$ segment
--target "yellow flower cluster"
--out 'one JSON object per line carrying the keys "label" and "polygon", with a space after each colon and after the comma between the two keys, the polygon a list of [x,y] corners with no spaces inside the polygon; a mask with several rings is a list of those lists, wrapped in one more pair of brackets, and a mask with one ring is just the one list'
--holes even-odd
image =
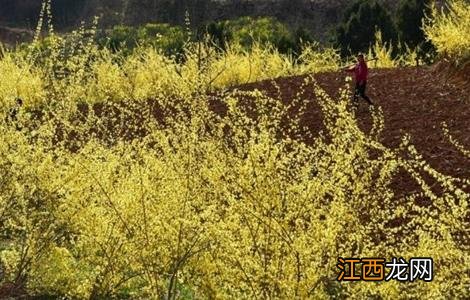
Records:
{"label": "yellow flower cluster", "polygon": [[[112,144],[85,134],[96,125],[97,116],[89,115],[94,121],[79,123],[46,115],[35,129],[18,131],[4,123],[0,124],[0,187],[1,260],[7,276],[2,281],[25,285],[29,294],[60,296],[83,299],[100,297],[189,299],[198,298],[238,299],[266,298],[287,299],[297,298],[378,297],[391,300],[406,297],[464,297],[468,292],[465,282],[468,278],[469,254],[468,194],[462,188],[469,180],[448,177],[435,171],[422,158],[405,136],[399,149],[388,149],[379,142],[384,122],[380,110],[373,110],[374,126],[370,133],[362,132],[348,108],[346,94],[338,101],[333,100],[309,77],[302,88],[314,90],[323,112],[325,131],[315,138],[299,139],[299,118],[289,118],[288,107],[304,105],[299,99],[286,105],[259,92],[232,92],[221,99],[228,111],[221,116],[209,110],[208,97],[199,94],[187,99],[184,106],[174,105],[163,126],[150,117],[145,117],[141,125],[149,135],[129,141],[116,137]],[[432,283],[337,283],[336,261],[339,256],[358,257],[428,256],[434,258],[436,275]],[[404,198],[397,198],[390,184],[400,169],[414,177],[423,190]],[[434,178],[443,191],[437,195],[429,186],[423,172]],[[57,140],[57,128],[76,133],[73,139]],[[432,202],[429,206],[418,205],[415,200],[424,197]],[[68,144],[80,140],[76,150],[71,153]],[[129,126],[116,122],[118,128]]]}
{"label": "yellow flower cluster", "polygon": [[459,64],[465,65],[470,60],[470,6],[467,0],[451,0],[447,2],[446,7],[440,11],[433,5],[431,15],[425,23],[423,28],[429,40],[434,44],[441,55],[446,56],[457,62]]}
{"label": "yellow flower cluster", "polygon": [[[226,109],[216,113],[210,109],[214,96],[207,92],[233,85],[281,76],[332,70],[339,66],[339,58],[333,49],[306,48],[298,61],[256,44],[249,52],[232,44],[225,53],[217,52],[204,42],[188,44],[184,60],[179,62],[149,48],[142,48],[127,56],[100,49],[92,42],[92,33],[82,28],[67,38],[51,34],[43,44],[36,40],[28,49],[0,52],[0,103],[4,114],[16,96],[25,99],[24,113],[18,116],[19,128],[0,118],[0,266],[5,276],[0,279],[0,286],[15,286],[31,295],[84,299],[261,299],[410,298],[463,299],[468,296],[470,239],[468,179],[451,177],[438,172],[425,162],[406,135],[397,149],[386,148],[379,139],[384,126],[383,113],[379,108],[371,109],[373,124],[371,132],[363,132],[358,126],[345,90],[334,100],[309,76],[297,95],[314,93],[322,111],[325,128],[321,133],[311,132],[300,125],[307,102],[296,96],[289,104],[258,92],[227,91],[216,100]],[[337,258],[341,257],[433,257],[437,276],[433,282],[398,283],[337,282]],[[396,194],[391,183],[403,172],[412,177],[421,189],[404,197]],[[393,66],[387,46],[378,43],[374,49],[384,66]],[[101,112],[90,109],[95,102],[110,108]],[[452,143],[468,154],[447,132]],[[162,112],[158,119],[154,118],[157,107]]]}

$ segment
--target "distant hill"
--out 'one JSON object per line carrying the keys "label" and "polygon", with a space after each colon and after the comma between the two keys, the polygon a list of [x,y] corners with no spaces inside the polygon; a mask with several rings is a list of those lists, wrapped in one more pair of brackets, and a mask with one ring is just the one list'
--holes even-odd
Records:
{"label": "distant hill", "polygon": [[[52,6],[55,28],[60,31],[69,30],[84,21],[89,21],[95,16],[100,16],[100,26],[108,28],[118,24],[135,25],[152,22],[184,25],[186,10],[189,14],[192,26],[196,28],[209,22],[237,18],[241,16],[272,16],[285,23],[294,29],[301,26],[310,32],[317,40],[326,41],[332,30],[340,20],[345,9],[352,1],[346,0],[251,0],[128,0],[52,0]],[[9,28],[34,30],[38,18],[41,5],[41,0],[0,0],[2,9],[0,11],[0,24],[5,32]],[[378,0],[392,10],[396,7],[398,1],[392,0]],[[7,35],[9,43],[16,34],[0,32],[0,39],[4,41]],[[19,38],[25,38],[21,34]]]}

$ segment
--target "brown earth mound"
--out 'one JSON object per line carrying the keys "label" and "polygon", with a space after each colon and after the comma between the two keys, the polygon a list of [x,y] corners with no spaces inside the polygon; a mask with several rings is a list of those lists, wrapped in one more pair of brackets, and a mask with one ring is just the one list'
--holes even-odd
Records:
{"label": "brown earth mound", "polygon": [[[374,103],[383,109],[385,121],[385,127],[382,137],[384,145],[391,147],[397,147],[404,134],[409,134],[412,142],[430,165],[442,173],[462,178],[470,178],[470,160],[451,144],[443,133],[441,123],[446,122],[451,135],[463,145],[466,149],[470,149],[470,83],[460,80],[458,82],[440,75],[435,69],[427,67],[417,68],[373,69],[370,73],[367,92]],[[259,89],[274,97],[278,95],[280,89],[283,100],[287,102],[294,97],[300,89],[305,77],[299,76],[260,82],[242,86],[238,89],[247,90]],[[345,85],[346,74],[339,72],[335,73],[323,73],[313,76],[319,84],[333,98],[338,98],[338,90]],[[302,96],[309,100],[310,105],[304,122],[314,133],[323,129],[321,112],[312,92],[308,89]],[[372,122],[367,103],[361,98],[357,116],[360,127],[369,132]]]}
{"label": "brown earth mound", "polygon": [[[434,169],[443,174],[465,179],[470,179],[470,159],[449,142],[442,129],[442,122],[446,123],[450,133],[461,145],[470,150],[470,83],[468,79],[468,74],[459,73],[458,77],[450,76],[439,68],[431,67],[378,69],[371,70],[368,85],[368,94],[374,103],[382,108],[385,120],[385,127],[381,136],[383,145],[394,148],[398,146],[403,136],[407,133],[411,138],[411,142],[423,157]],[[289,102],[301,89],[305,76],[282,78],[244,85],[237,88],[244,90],[252,90],[257,89],[265,92],[271,96],[276,97],[280,94],[284,102]],[[312,90],[307,88],[300,96],[309,101],[309,106],[303,122],[313,133],[324,129],[321,111]],[[345,74],[340,72],[330,73],[315,74],[314,78],[325,91],[335,99],[339,99],[339,89],[345,86]],[[397,199],[408,194],[420,191],[420,187],[412,177],[403,170],[391,185]],[[366,102],[361,99],[359,108],[356,114],[360,128],[367,132],[372,128],[372,122],[371,115]],[[435,193],[440,194],[441,190],[440,185],[427,174],[421,174]],[[418,199],[418,204],[426,206],[430,204],[428,199]],[[470,187],[464,187],[465,192],[470,192]]]}
{"label": "brown earth mound", "polygon": [[[460,77],[465,79],[456,81],[443,74],[442,70],[435,67],[421,67],[417,68],[372,69],[368,85],[368,93],[375,105],[381,107],[384,113],[385,127],[381,137],[384,144],[389,147],[397,147],[404,134],[409,134],[412,142],[428,163],[439,172],[461,178],[470,179],[470,159],[466,157],[450,143],[443,133],[441,123],[446,121],[450,133],[466,148],[470,150],[470,84],[466,80],[468,73]],[[94,105],[93,109],[98,117],[106,116],[105,120],[115,115],[117,119],[122,118],[122,109],[130,110],[123,122],[126,126],[122,127],[121,122],[105,124],[106,132],[93,132],[101,138],[106,139],[106,134],[113,133],[118,137],[130,139],[146,134],[141,130],[134,131],[128,126],[131,122],[141,128],[144,110],[157,119],[162,119],[161,110],[155,106],[155,101],[147,101],[141,107],[125,108],[126,104],[121,104],[121,108],[102,103]],[[242,90],[261,90],[273,97],[281,96],[284,102],[288,102],[296,96],[301,89],[305,76],[298,76],[247,84],[236,88]],[[322,115],[312,89],[307,88],[300,96],[310,102],[303,123],[313,132],[318,132],[323,129]],[[344,87],[346,74],[329,72],[315,75],[314,77],[321,87],[336,100],[339,88]],[[397,198],[420,189],[414,179],[402,172],[392,185]],[[367,103],[362,99],[356,115],[361,128],[368,132],[371,127],[371,118]],[[16,295],[17,285],[5,285],[0,288],[0,299],[4,295]],[[224,107],[216,101],[212,107],[216,112],[223,113]],[[87,114],[88,108],[78,107],[81,114]],[[397,226],[404,220],[397,220],[397,224],[392,224],[393,227]],[[428,205],[424,198],[420,205]],[[59,139],[68,138],[65,135]],[[69,135],[68,140],[74,138]]]}
{"label": "brown earth mound", "polygon": [[[368,93],[375,105],[382,108],[385,120],[385,127],[381,136],[384,146],[396,148],[405,134],[410,135],[412,143],[432,167],[443,174],[470,180],[470,159],[449,142],[442,129],[442,122],[446,122],[449,132],[461,145],[470,150],[470,82],[455,80],[445,75],[441,69],[434,66],[430,67],[383,69],[372,69],[368,83]],[[125,102],[118,104],[99,103],[92,106],[96,116],[107,116],[103,119],[105,130],[97,129],[90,133],[105,141],[120,139],[127,140],[147,135],[142,125],[144,113],[162,121],[162,111],[153,99],[143,103],[133,104],[131,108]],[[244,85],[232,88],[247,91],[257,89],[275,98],[281,97],[284,103],[289,103],[301,90],[306,76],[296,76],[263,81]],[[301,121],[312,133],[319,132],[324,129],[322,113],[313,91],[313,86],[306,86],[300,97],[308,101],[307,112]],[[334,99],[339,99],[339,89],[345,86],[346,73],[337,72],[314,74],[315,81]],[[398,196],[420,190],[415,181],[404,173],[397,178],[395,190]],[[361,99],[356,115],[360,128],[369,133],[372,126],[371,115],[366,102]],[[225,108],[216,94],[211,94],[211,109],[223,115]],[[75,140],[77,134],[69,131],[68,138],[60,129],[57,133],[57,139]],[[88,108],[78,107],[82,115],[88,115]],[[434,190],[434,185],[439,192],[438,185],[430,179],[428,183]],[[470,192],[470,186],[465,189]],[[248,105],[249,99],[245,99]]]}

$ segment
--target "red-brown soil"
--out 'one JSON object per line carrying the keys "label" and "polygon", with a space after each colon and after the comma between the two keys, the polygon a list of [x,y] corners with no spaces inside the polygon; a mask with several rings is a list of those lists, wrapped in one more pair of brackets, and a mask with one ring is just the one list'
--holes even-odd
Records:
{"label": "red-brown soil", "polygon": [[[428,163],[440,173],[470,180],[470,160],[457,150],[443,134],[441,123],[446,122],[450,132],[465,148],[470,150],[470,82],[468,72],[462,72],[449,78],[444,68],[435,66],[431,67],[384,69],[371,69],[368,85],[368,93],[375,105],[382,108],[385,120],[385,128],[381,136],[383,144],[392,148],[398,146],[404,134],[409,134],[412,142]],[[146,134],[140,125],[144,122],[143,111],[149,113],[157,119],[162,119],[162,111],[155,105],[155,101],[148,101],[141,105],[136,105],[132,108],[124,107],[131,112],[125,115],[125,128],[117,124],[105,124],[107,131],[125,139],[131,139]],[[284,102],[290,102],[300,90],[306,76],[296,76],[242,85],[234,88],[242,90],[260,90],[273,97],[278,97],[279,93]],[[315,98],[312,86],[307,86],[301,97],[308,100],[308,109],[302,121],[313,133],[324,129],[321,110]],[[345,74],[340,72],[332,72],[313,75],[323,89],[335,99],[338,99],[338,90],[345,85]],[[402,171],[397,177],[392,187],[398,197],[415,191],[419,189],[414,179]],[[371,118],[367,103],[362,99],[356,115],[360,127],[368,132],[371,127]],[[107,120],[110,115],[115,115],[119,120],[120,108],[101,103],[93,106],[96,115]],[[6,285],[0,287],[0,295],[12,295],[13,288]],[[216,113],[223,113],[224,107],[220,102],[214,101],[212,107]],[[97,129],[96,135],[106,140],[105,134]],[[87,114],[88,108],[78,107],[81,114]],[[141,128],[136,130],[130,129],[130,122]],[[58,139],[73,139],[73,135],[58,137]],[[399,226],[404,220],[396,220],[398,224],[389,224],[393,227]],[[424,198],[420,205],[429,205]],[[59,136],[64,133],[58,131]],[[468,186],[465,191],[470,192]]]}
{"label": "red-brown soil", "polygon": [[[385,120],[385,128],[381,136],[383,144],[389,147],[397,147],[405,134],[409,134],[412,142],[430,165],[443,174],[470,179],[470,160],[451,144],[443,134],[441,123],[446,121],[450,133],[467,149],[470,149],[470,87],[469,74],[460,74],[459,78],[447,78],[446,73],[433,67],[421,67],[417,68],[372,69],[369,76],[367,92],[375,105],[382,108]],[[240,90],[248,90],[259,89],[274,97],[278,95],[280,89],[283,100],[287,102],[294,97],[301,88],[305,76],[298,76],[260,82],[239,86]],[[338,99],[338,89],[344,87],[346,74],[339,72],[333,73],[318,73],[314,77],[321,87],[334,99]],[[323,129],[322,116],[311,87],[301,96],[309,100],[309,107],[304,122],[314,133]],[[367,103],[361,99],[359,108],[356,115],[360,126],[364,131],[369,131],[371,127],[371,118]]]}
{"label": "red-brown soil", "polygon": [[[429,67],[423,67],[384,69],[371,69],[367,92],[376,106],[383,110],[385,121],[385,128],[381,135],[381,141],[386,147],[396,148],[405,134],[410,135],[412,143],[427,162],[435,169],[443,174],[461,178],[470,179],[470,159],[461,153],[443,134],[441,122],[446,122],[451,135],[466,148],[470,150],[470,80],[469,73],[451,74],[444,63]],[[164,113],[153,99],[145,102],[130,104],[126,102],[116,104],[100,103],[93,105],[95,116],[103,117],[105,131],[98,128],[92,129],[94,134],[105,142],[121,138],[126,140],[136,138],[146,134],[143,124],[146,113],[162,122]],[[289,103],[301,91],[306,76],[295,76],[247,84],[231,88],[246,91],[257,89],[275,98],[281,97],[284,103]],[[301,121],[313,134],[324,129],[322,112],[314,94],[313,84],[304,87],[300,97],[308,101],[307,110]],[[338,99],[339,88],[345,87],[346,74],[341,72],[330,72],[313,75],[316,81],[333,99]],[[371,114],[365,101],[361,99],[356,115],[360,128],[369,133],[372,126]],[[419,189],[414,180],[404,173],[397,177],[397,189],[406,194]],[[217,92],[210,96],[212,109],[217,113],[224,114],[225,107],[218,99]],[[56,136],[60,140],[65,138],[72,142],[77,136],[77,132],[69,132],[67,138],[59,129]],[[88,112],[88,107],[79,106],[79,111],[85,116]],[[249,99],[245,99],[244,104],[249,105]],[[428,182],[432,187],[436,182]],[[470,192],[470,186],[466,189]]]}

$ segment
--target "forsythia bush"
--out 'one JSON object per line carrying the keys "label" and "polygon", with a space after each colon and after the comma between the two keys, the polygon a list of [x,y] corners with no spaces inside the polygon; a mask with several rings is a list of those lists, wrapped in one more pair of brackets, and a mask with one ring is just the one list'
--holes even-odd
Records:
{"label": "forsythia bush", "polygon": [[[326,50],[322,56],[312,47],[297,62],[274,51],[255,46],[250,52],[231,45],[226,53],[218,53],[204,42],[187,45],[184,61],[180,63],[150,48],[139,48],[127,56],[100,49],[92,43],[92,33],[80,28],[70,40],[51,34],[44,49],[34,43],[27,49],[2,53],[0,60],[0,100],[4,114],[18,95],[26,104],[16,123],[0,118],[0,243],[0,290],[71,299],[264,299],[409,298],[464,298],[468,296],[470,256],[468,179],[453,178],[439,173],[424,161],[405,135],[398,149],[389,149],[379,142],[384,120],[380,109],[371,110],[374,125],[370,132],[360,131],[353,113],[349,109],[346,89],[340,99],[332,99],[309,77],[302,88],[314,91],[323,113],[325,129],[319,135],[299,125],[307,103],[295,97],[288,105],[257,92],[225,92],[209,96],[205,92],[235,84],[280,76],[327,70],[339,66],[336,51]],[[434,259],[436,275],[432,283],[364,282],[337,282],[338,271],[336,264],[338,257],[430,257]],[[404,198],[394,194],[391,184],[399,172],[409,174],[422,189]],[[441,188],[438,194],[427,184],[430,177]],[[217,113],[210,109],[215,100],[222,109]],[[101,112],[91,109],[96,101],[102,108]],[[466,153],[457,140],[450,141]]]}
{"label": "forsythia bush", "polygon": [[436,47],[439,53],[450,57],[454,59],[458,62],[464,63],[469,61],[470,57],[470,4],[464,0],[453,0],[448,1],[446,9],[439,12],[436,7],[433,7],[431,16],[424,26],[424,30],[428,38]]}
{"label": "forsythia bush", "polygon": [[[64,108],[55,115],[47,116],[33,126],[28,119],[19,120],[26,126],[20,132],[2,122],[0,150],[0,257],[6,276],[2,281],[22,288],[32,295],[50,295],[81,299],[112,298],[194,299],[205,298],[235,299],[246,298],[296,298],[377,297],[395,299],[403,297],[464,298],[468,293],[469,242],[467,213],[469,195],[462,190],[469,180],[452,178],[434,171],[419,155],[405,136],[399,149],[388,149],[381,144],[379,138],[383,122],[380,110],[373,110],[374,126],[370,133],[363,132],[357,127],[354,116],[347,108],[348,100],[334,101],[311,79],[307,79],[303,89],[314,89],[323,112],[325,131],[316,138],[298,123],[306,104],[296,98],[287,106],[258,92],[233,92],[221,98],[227,112],[218,115],[209,109],[207,96],[193,96],[182,106],[171,104],[171,112],[157,122],[152,116],[145,117],[139,127],[147,132],[146,136],[129,140],[117,136],[111,144],[105,143],[96,135],[87,134],[91,129],[105,130],[91,113],[80,122],[73,121],[73,113]],[[337,283],[337,256],[354,257],[430,256],[434,258],[436,274],[433,283]],[[409,173],[423,190],[404,199],[397,199],[389,185],[400,170]],[[436,179],[443,193],[435,194],[423,178],[423,172]],[[292,119],[288,114],[289,107],[298,107],[300,117]],[[117,119],[112,122],[115,132],[128,125]],[[423,197],[432,201],[430,206],[418,205],[415,200]],[[57,139],[58,129],[65,131],[64,139]],[[80,146],[71,152],[69,145],[75,142]],[[391,224],[398,219],[405,219],[398,227]]]}
{"label": "forsythia bush", "polygon": [[[185,50],[184,62],[179,63],[174,59],[152,48],[144,47],[136,48],[131,55],[122,55],[106,49],[99,49],[89,41],[78,43],[71,43],[66,39],[54,35],[48,38],[49,46],[45,49],[33,47],[19,52],[6,51],[0,62],[0,102],[5,106],[17,96],[27,99],[29,105],[47,105],[50,98],[60,98],[63,103],[72,104],[79,102],[94,102],[106,100],[144,100],[162,96],[186,98],[193,94],[271,78],[338,69],[340,62],[337,53],[331,49],[320,52],[307,47],[300,62],[280,53],[272,47],[264,47],[255,43],[249,51],[235,44],[227,46],[227,50],[221,53],[211,46],[209,42],[196,42],[188,44]],[[77,35],[85,35],[83,28]]]}

